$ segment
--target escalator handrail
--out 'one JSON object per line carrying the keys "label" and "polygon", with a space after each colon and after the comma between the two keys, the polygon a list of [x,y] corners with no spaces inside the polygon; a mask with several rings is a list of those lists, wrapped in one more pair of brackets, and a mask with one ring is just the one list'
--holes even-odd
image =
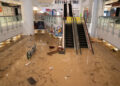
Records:
{"label": "escalator handrail", "polygon": [[75,30],[74,25],[74,21],[73,17],[71,18],[72,24],[73,36],[74,44],[74,48],[76,52],[77,55],[78,53],[76,42]]}
{"label": "escalator handrail", "polygon": [[88,31],[85,19],[83,17],[84,22],[83,23],[84,28],[87,41],[89,49],[90,49],[93,54],[94,54],[93,48],[92,45]]}
{"label": "escalator handrail", "polygon": [[62,29],[63,27],[62,31],[63,29],[62,33],[63,31],[62,40],[62,47],[64,50],[65,53],[65,20],[63,18],[63,24]]}
{"label": "escalator handrail", "polygon": [[74,25],[75,31],[76,35],[75,33],[76,40],[77,52],[80,48],[80,53],[81,55],[81,50],[79,40],[78,34],[79,36],[77,28],[77,21],[75,17],[74,18]]}
{"label": "escalator handrail", "polygon": [[67,14],[67,3],[64,3],[64,17],[66,20]]}

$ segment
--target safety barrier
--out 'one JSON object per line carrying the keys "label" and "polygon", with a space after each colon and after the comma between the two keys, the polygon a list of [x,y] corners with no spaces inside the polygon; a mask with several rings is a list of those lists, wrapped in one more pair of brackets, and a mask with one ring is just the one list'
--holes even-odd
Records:
{"label": "safety barrier", "polygon": [[6,16],[8,17],[4,16],[0,16],[0,42],[4,41],[10,38],[22,33],[22,21],[21,16]]}
{"label": "safety barrier", "polygon": [[103,39],[107,41],[116,47],[120,49],[120,17],[106,17],[100,16],[102,17],[99,17],[98,21],[97,34],[98,38]]}
{"label": "safety barrier", "polygon": [[88,47],[91,51],[93,53],[94,55],[94,53],[91,41],[90,36],[88,32],[88,30],[85,19],[83,17],[83,23],[84,29],[86,36]]}

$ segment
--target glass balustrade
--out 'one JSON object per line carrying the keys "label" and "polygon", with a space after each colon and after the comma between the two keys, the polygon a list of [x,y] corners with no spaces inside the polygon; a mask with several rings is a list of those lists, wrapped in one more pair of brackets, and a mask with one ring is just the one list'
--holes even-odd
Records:
{"label": "glass balustrade", "polygon": [[49,33],[53,34],[53,35],[58,37],[61,36],[62,36],[62,22],[63,24],[62,17],[60,16],[44,16],[44,18],[45,26],[49,29],[47,29]]}
{"label": "glass balustrade", "polygon": [[3,31],[6,27],[7,30],[11,29],[11,30],[20,26],[22,22],[22,18],[20,14],[19,16],[0,16],[0,28],[1,30],[0,31]]}
{"label": "glass balustrade", "polygon": [[53,24],[57,25],[61,23],[62,25],[62,17],[58,16],[45,16],[44,19],[45,23]]}
{"label": "glass balustrade", "polygon": [[120,17],[105,17],[101,16],[103,17],[99,17],[98,24],[99,29],[102,29],[104,33],[104,31],[110,32],[114,35],[116,35],[120,37]]}

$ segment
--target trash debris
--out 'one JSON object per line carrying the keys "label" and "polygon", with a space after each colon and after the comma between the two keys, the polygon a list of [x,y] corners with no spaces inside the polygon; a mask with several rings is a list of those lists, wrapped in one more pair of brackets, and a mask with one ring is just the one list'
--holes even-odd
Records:
{"label": "trash debris", "polygon": [[69,80],[67,79],[71,76],[65,76],[64,79],[67,80]]}
{"label": "trash debris", "polygon": [[47,53],[48,55],[52,55],[58,53],[58,50],[54,50],[56,51],[52,51]]}
{"label": "trash debris", "polygon": [[35,85],[36,83],[36,82],[33,77],[31,77],[27,79],[28,81],[31,85]]}
{"label": "trash debris", "polygon": [[64,49],[60,46],[58,48],[59,54],[65,54],[65,53]]}
{"label": "trash debris", "polygon": [[34,44],[34,45],[30,50],[29,49],[27,53],[27,57],[28,61],[32,56],[34,52],[35,54],[36,48],[36,44]]}
{"label": "trash debris", "polygon": [[53,67],[49,67],[49,70],[53,70]]}
{"label": "trash debris", "polygon": [[54,46],[49,46],[49,49],[54,49],[56,47]]}
{"label": "trash debris", "polygon": [[64,54],[65,53],[63,48],[62,47],[58,47],[57,50],[49,52],[46,54],[50,55],[57,54],[55,53]]}
{"label": "trash debris", "polygon": [[31,64],[31,62],[26,63],[28,64],[24,64],[27,66]]}

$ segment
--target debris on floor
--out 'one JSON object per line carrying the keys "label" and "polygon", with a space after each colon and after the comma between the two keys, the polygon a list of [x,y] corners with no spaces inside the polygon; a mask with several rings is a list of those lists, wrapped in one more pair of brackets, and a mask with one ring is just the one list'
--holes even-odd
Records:
{"label": "debris on floor", "polygon": [[54,49],[56,47],[54,46],[49,46],[49,49]]}
{"label": "debris on floor", "polygon": [[53,67],[49,67],[49,70],[53,70]]}
{"label": "debris on floor", "polygon": [[48,55],[52,55],[57,53],[62,54],[64,54],[64,49],[62,47],[58,47],[57,50],[52,51],[47,53]]}
{"label": "debris on floor", "polygon": [[50,55],[50,56],[59,52],[60,51],[56,50],[54,51],[49,52],[46,54]]}
{"label": "debris on floor", "polygon": [[27,53],[27,58],[28,60],[31,59],[31,58],[33,54],[34,52],[35,54],[36,49],[36,45],[35,43],[32,47],[32,48],[29,49]]}
{"label": "debris on floor", "polygon": [[27,66],[31,64],[31,62],[29,62],[24,65]]}
{"label": "debris on floor", "polygon": [[[26,49],[30,49],[32,46],[28,48],[27,46],[31,43],[33,46],[33,43],[26,41],[27,37],[23,40],[21,40],[21,44],[18,43],[14,44],[9,48],[7,47],[4,52],[0,52],[0,86],[75,86],[73,85],[80,86],[120,86],[120,60],[120,56],[119,52],[117,53],[112,53],[112,50],[111,50],[106,47],[101,43],[95,43],[93,44],[95,49],[96,54],[94,55],[88,52],[88,49],[83,49],[83,51],[82,55],[76,55],[74,51],[74,49],[67,49],[65,50],[66,54],[60,55],[59,56],[59,52],[63,48],[60,46],[58,46],[58,42],[54,40],[47,37],[48,36],[37,35],[33,41],[31,42],[35,42],[37,47],[37,50],[32,57],[34,59],[28,60],[26,58]],[[58,51],[58,53],[54,54],[51,55],[53,56],[48,56],[47,53],[55,50]],[[87,58],[89,55],[90,60],[88,65],[86,64]],[[51,45],[56,47],[53,49],[49,49],[49,45],[50,47]],[[49,44],[43,46],[43,43],[47,43],[45,42],[49,41]],[[43,42],[39,44],[39,40],[43,40]],[[61,48],[61,49],[58,49],[57,46]],[[14,51],[8,51],[12,49]],[[31,77],[33,78],[31,79],[27,79]]]}
{"label": "debris on floor", "polygon": [[64,54],[65,53],[64,49],[60,46],[58,48],[59,54]]}
{"label": "debris on floor", "polygon": [[65,76],[64,79],[67,80],[69,80],[67,79],[71,76]]}
{"label": "debris on floor", "polygon": [[27,79],[28,81],[31,85],[35,85],[36,83],[35,79],[32,77],[30,77]]}

